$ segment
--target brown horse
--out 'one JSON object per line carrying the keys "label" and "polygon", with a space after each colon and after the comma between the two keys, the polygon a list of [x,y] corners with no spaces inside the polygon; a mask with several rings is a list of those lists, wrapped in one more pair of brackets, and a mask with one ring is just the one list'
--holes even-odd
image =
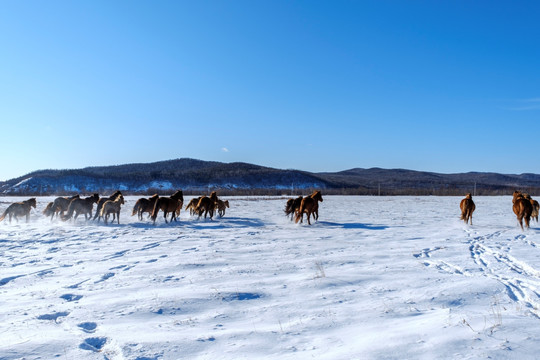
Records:
{"label": "brown horse", "polygon": [[223,201],[218,199],[216,202],[216,208],[220,217],[223,217],[225,214],[226,208],[229,208],[229,201],[227,200]]}
{"label": "brown horse", "polygon": [[461,219],[462,221],[463,219],[466,224],[470,221],[471,226],[472,224],[472,215],[475,210],[475,205],[472,199],[472,195],[469,193],[467,193],[465,198],[461,200],[460,204],[461,214]]}
{"label": "brown horse", "polygon": [[322,202],[323,200],[322,196],[320,191],[314,191],[311,195],[303,198],[299,209],[296,215],[295,223],[303,222],[303,214],[306,213],[307,217],[308,224],[311,225],[310,221],[310,217],[313,213],[313,218],[318,221],[318,201]]}
{"label": "brown horse", "polygon": [[531,218],[535,219],[538,223],[539,212],[540,210],[540,206],[539,202],[533,199],[532,198],[529,194],[524,194],[524,197],[531,202],[532,208]]}
{"label": "brown horse", "polygon": [[98,221],[98,223],[101,218],[101,210],[103,205],[106,201],[110,200],[115,201],[118,196],[122,195],[121,191],[118,190],[110,196],[108,197],[104,197],[100,198],[97,204],[96,212],[94,217],[93,220],[96,220],[97,217]]}
{"label": "brown horse", "polygon": [[525,198],[521,192],[515,191],[513,195],[513,210],[517,217],[519,223],[523,231],[523,220],[525,220],[525,226],[529,229],[530,220],[533,209],[531,202]]}
{"label": "brown horse", "polygon": [[0,221],[4,220],[6,216],[9,216],[9,220],[10,224],[13,216],[18,221],[19,216],[26,216],[26,222],[28,222],[30,213],[32,207],[36,208],[36,198],[30,198],[30,199],[20,202],[13,203],[10,205],[8,207],[0,217]]}
{"label": "brown horse", "polygon": [[142,198],[138,199],[134,206],[132,213],[132,217],[133,216],[138,213],[138,216],[139,220],[143,220],[143,213],[147,212],[150,217],[152,213],[154,208],[155,203],[159,197],[158,194],[156,194],[149,198]]}
{"label": "brown horse", "polygon": [[287,217],[290,215],[291,217],[291,221],[294,220],[295,215],[298,210],[300,207],[302,200],[302,196],[300,196],[296,198],[291,198],[287,200],[286,206],[284,211]]}
{"label": "brown horse", "polygon": [[118,224],[119,224],[119,217],[122,203],[124,205],[124,198],[122,194],[119,194],[115,200],[108,200],[104,202],[102,207],[100,211],[100,217],[103,217],[105,224],[108,224],[108,220],[111,213],[114,219],[112,221],[114,224],[115,216]]}
{"label": "brown horse", "polygon": [[169,197],[160,197],[156,200],[151,217],[155,225],[155,223],[159,210],[163,210],[165,222],[168,223],[167,218],[168,213],[171,212],[171,220],[177,220],[177,210],[183,206],[184,199],[182,190],[179,190]]}
{"label": "brown horse", "polygon": [[199,201],[202,197],[198,197],[196,198],[192,198],[187,205],[185,209],[186,210],[190,209],[190,215],[192,216],[196,213],[195,210],[197,205]]}
{"label": "brown horse", "polygon": [[51,204],[50,202],[42,213],[47,216],[51,216],[51,222],[55,215],[59,218],[61,218],[67,210],[71,201],[75,199],[80,198],[79,194],[69,197],[59,197],[55,199]]}
{"label": "brown horse", "polygon": [[72,216],[75,222],[77,218],[80,214],[84,214],[86,220],[91,219],[92,217],[93,204],[98,202],[100,196],[96,193],[91,196],[82,199],[80,198],[76,198],[71,201],[68,207],[66,215],[61,215],[61,220],[66,221],[72,218]]}
{"label": "brown horse", "polygon": [[204,212],[204,214],[205,219],[209,214],[211,220],[213,217],[214,212],[218,199],[217,194],[214,190],[209,197],[205,196],[200,198],[199,202],[197,204],[195,211],[198,215],[198,218],[200,218]]}

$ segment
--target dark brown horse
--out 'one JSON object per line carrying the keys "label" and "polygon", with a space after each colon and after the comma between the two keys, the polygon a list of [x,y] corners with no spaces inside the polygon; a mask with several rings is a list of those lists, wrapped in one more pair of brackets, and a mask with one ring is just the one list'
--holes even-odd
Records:
{"label": "dark brown horse", "polygon": [[18,221],[19,216],[26,216],[26,222],[28,222],[30,213],[32,207],[36,208],[36,198],[31,198],[21,202],[12,203],[8,207],[0,217],[0,221],[4,220],[6,216],[9,216],[9,220],[10,224],[13,216]]}
{"label": "dark brown horse", "polygon": [[524,194],[524,197],[531,202],[532,208],[531,218],[535,219],[538,223],[539,212],[540,210],[540,206],[539,202],[533,199],[532,198],[529,194]]}
{"label": "dark brown horse", "polygon": [[200,199],[194,211],[198,214],[198,218],[200,218],[204,212],[204,214],[205,219],[206,218],[208,214],[212,220],[214,212],[218,199],[217,194],[214,190],[209,197],[205,196],[200,198]]}
{"label": "dark brown horse", "polygon": [[167,216],[170,211],[172,213],[171,217],[171,221],[177,219],[177,210],[183,206],[184,199],[182,190],[179,190],[169,197],[160,197],[156,200],[152,214],[151,218],[154,224],[157,218],[159,211],[162,210],[164,214],[164,219],[167,224]]}
{"label": "dark brown horse", "polygon": [[517,217],[519,223],[523,231],[523,220],[525,220],[525,226],[529,229],[531,215],[533,210],[533,207],[530,201],[525,198],[521,192],[515,191],[513,195],[513,210]]}
{"label": "dark brown horse", "polygon": [[110,196],[108,197],[103,197],[98,200],[96,211],[93,220],[96,220],[96,218],[98,219],[98,223],[101,218],[101,210],[103,205],[106,201],[110,200],[114,201],[120,195],[122,195],[121,191],[118,190]]}
{"label": "dark brown horse", "polygon": [[122,194],[119,194],[115,200],[109,200],[105,201],[100,211],[100,217],[104,217],[103,218],[106,225],[109,217],[112,213],[113,217],[112,221],[114,224],[115,216],[118,224],[119,224],[119,219],[121,207],[124,203],[124,198]]}
{"label": "dark brown horse", "polygon": [[222,217],[225,215],[226,209],[227,208],[229,208],[229,201],[227,200],[223,201],[218,199],[216,202],[216,208],[220,217]]}
{"label": "dark brown horse", "polygon": [[59,218],[61,218],[67,210],[71,201],[75,199],[80,198],[79,194],[69,197],[59,197],[55,199],[51,204],[50,202],[42,213],[47,216],[51,216],[51,222],[55,215]]}
{"label": "dark brown horse", "polygon": [[202,197],[198,197],[196,198],[192,198],[187,205],[185,209],[186,210],[190,209],[189,210],[191,215],[193,216],[196,212],[195,210],[199,201]]}
{"label": "dark brown horse", "polygon": [[75,222],[77,218],[80,214],[84,214],[86,220],[91,219],[92,217],[93,204],[98,202],[99,198],[99,194],[96,193],[91,196],[84,198],[76,198],[71,201],[68,207],[66,215],[61,215],[61,220],[66,221],[72,218],[72,216]]}
{"label": "dark brown horse", "polygon": [[138,199],[134,206],[132,213],[132,217],[133,216],[138,213],[138,216],[139,220],[143,220],[143,213],[148,213],[148,216],[152,216],[151,215],[153,211],[156,200],[160,197],[156,194],[149,198],[142,198]]}
{"label": "dark brown horse", "polygon": [[300,207],[303,198],[304,197],[300,196],[296,198],[292,198],[288,199],[284,211],[287,217],[290,215],[291,219],[291,221],[294,220],[295,215],[298,210]]}
{"label": "dark brown horse", "polygon": [[461,219],[462,221],[463,219],[466,224],[470,221],[471,226],[472,224],[472,215],[475,210],[475,205],[472,199],[472,195],[469,193],[467,193],[465,198],[461,200],[460,204],[461,214]]}
{"label": "dark brown horse", "polygon": [[303,198],[299,209],[296,215],[295,223],[303,222],[303,214],[306,213],[307,217],[308,224],[311,225],[310,221],[310,217],[313,213],[313,218],[318,221],[318,201],[322,202],[323,200],[322,196],[320,191],[314,191],[311,195]]}

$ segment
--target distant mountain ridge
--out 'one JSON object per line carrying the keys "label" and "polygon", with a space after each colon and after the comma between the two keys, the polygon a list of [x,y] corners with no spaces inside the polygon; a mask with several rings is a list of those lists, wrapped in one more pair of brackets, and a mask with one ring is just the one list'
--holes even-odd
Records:
{"label": "distant mountain ridge", "polygon": [[23,176],[0,183],[0,193],[7,195],[55,195],[75,193],[105,193],[119,189],[128,194],[138,194],[169,193],[179,188],[188,193],[206,193],[212,190],[219,190],[223,193],[236,194],[288,194],[305,193],[312,189],[322,189],[328,194],[393,195],[458,195],[468,192],[499,195],[511,194],[516,188],[534,194],[540,192],[540,174],[518,174],[520,175],[474,172],[450,174],[445,174],[402,169],[356,168],[338,172],[329,172],[315,173],[297,170],[284,170],[240,162],[226,163],[183,158],[149,163],[138,163],[110,166],[89,167],[78,169],[56,170],[38,170]]}

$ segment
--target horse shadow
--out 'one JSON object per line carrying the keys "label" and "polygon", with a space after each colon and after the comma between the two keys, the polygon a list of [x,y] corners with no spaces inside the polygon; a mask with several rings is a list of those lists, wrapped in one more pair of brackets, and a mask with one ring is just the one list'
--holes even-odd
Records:
{"label": "horse shadow", "polygon": [[191,221],[184,223],[193,228],[201,229],[208,228],[218,229],[221,228],[240,228],[259,227],[263,227],[267,224],[260,219],[254,218],[227,217],[219,218],[219,217],[212,220],[208,219],[194,219]]}
{"label": "horse shadow", "polygon": [[375,230],[385,230],[389,228],[389,226],[382,225],[378,225],[362,223],[341,223],[325,221],[318,221],[317,223],[325,226],[332,227],[347,229],[352,229]]}

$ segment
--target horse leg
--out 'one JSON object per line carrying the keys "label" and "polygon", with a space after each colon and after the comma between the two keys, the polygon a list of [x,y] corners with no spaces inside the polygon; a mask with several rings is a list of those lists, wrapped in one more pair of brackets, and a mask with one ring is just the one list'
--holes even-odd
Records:
{"label": "horse leg", "polygon": [[165,222],[168,223],[167,218],[168,212],[165,210],[163,210]]}
{"label": "horse leg", "polygon": [[119,210],[116,214],[117,222],[119,225],[119,218],[120,212]]}
{"label": "horse leg", "polygon": [[310,217],[311,213],[309,212],[307,212],[307,220],[309,225],[311,225],[310,221]]}

